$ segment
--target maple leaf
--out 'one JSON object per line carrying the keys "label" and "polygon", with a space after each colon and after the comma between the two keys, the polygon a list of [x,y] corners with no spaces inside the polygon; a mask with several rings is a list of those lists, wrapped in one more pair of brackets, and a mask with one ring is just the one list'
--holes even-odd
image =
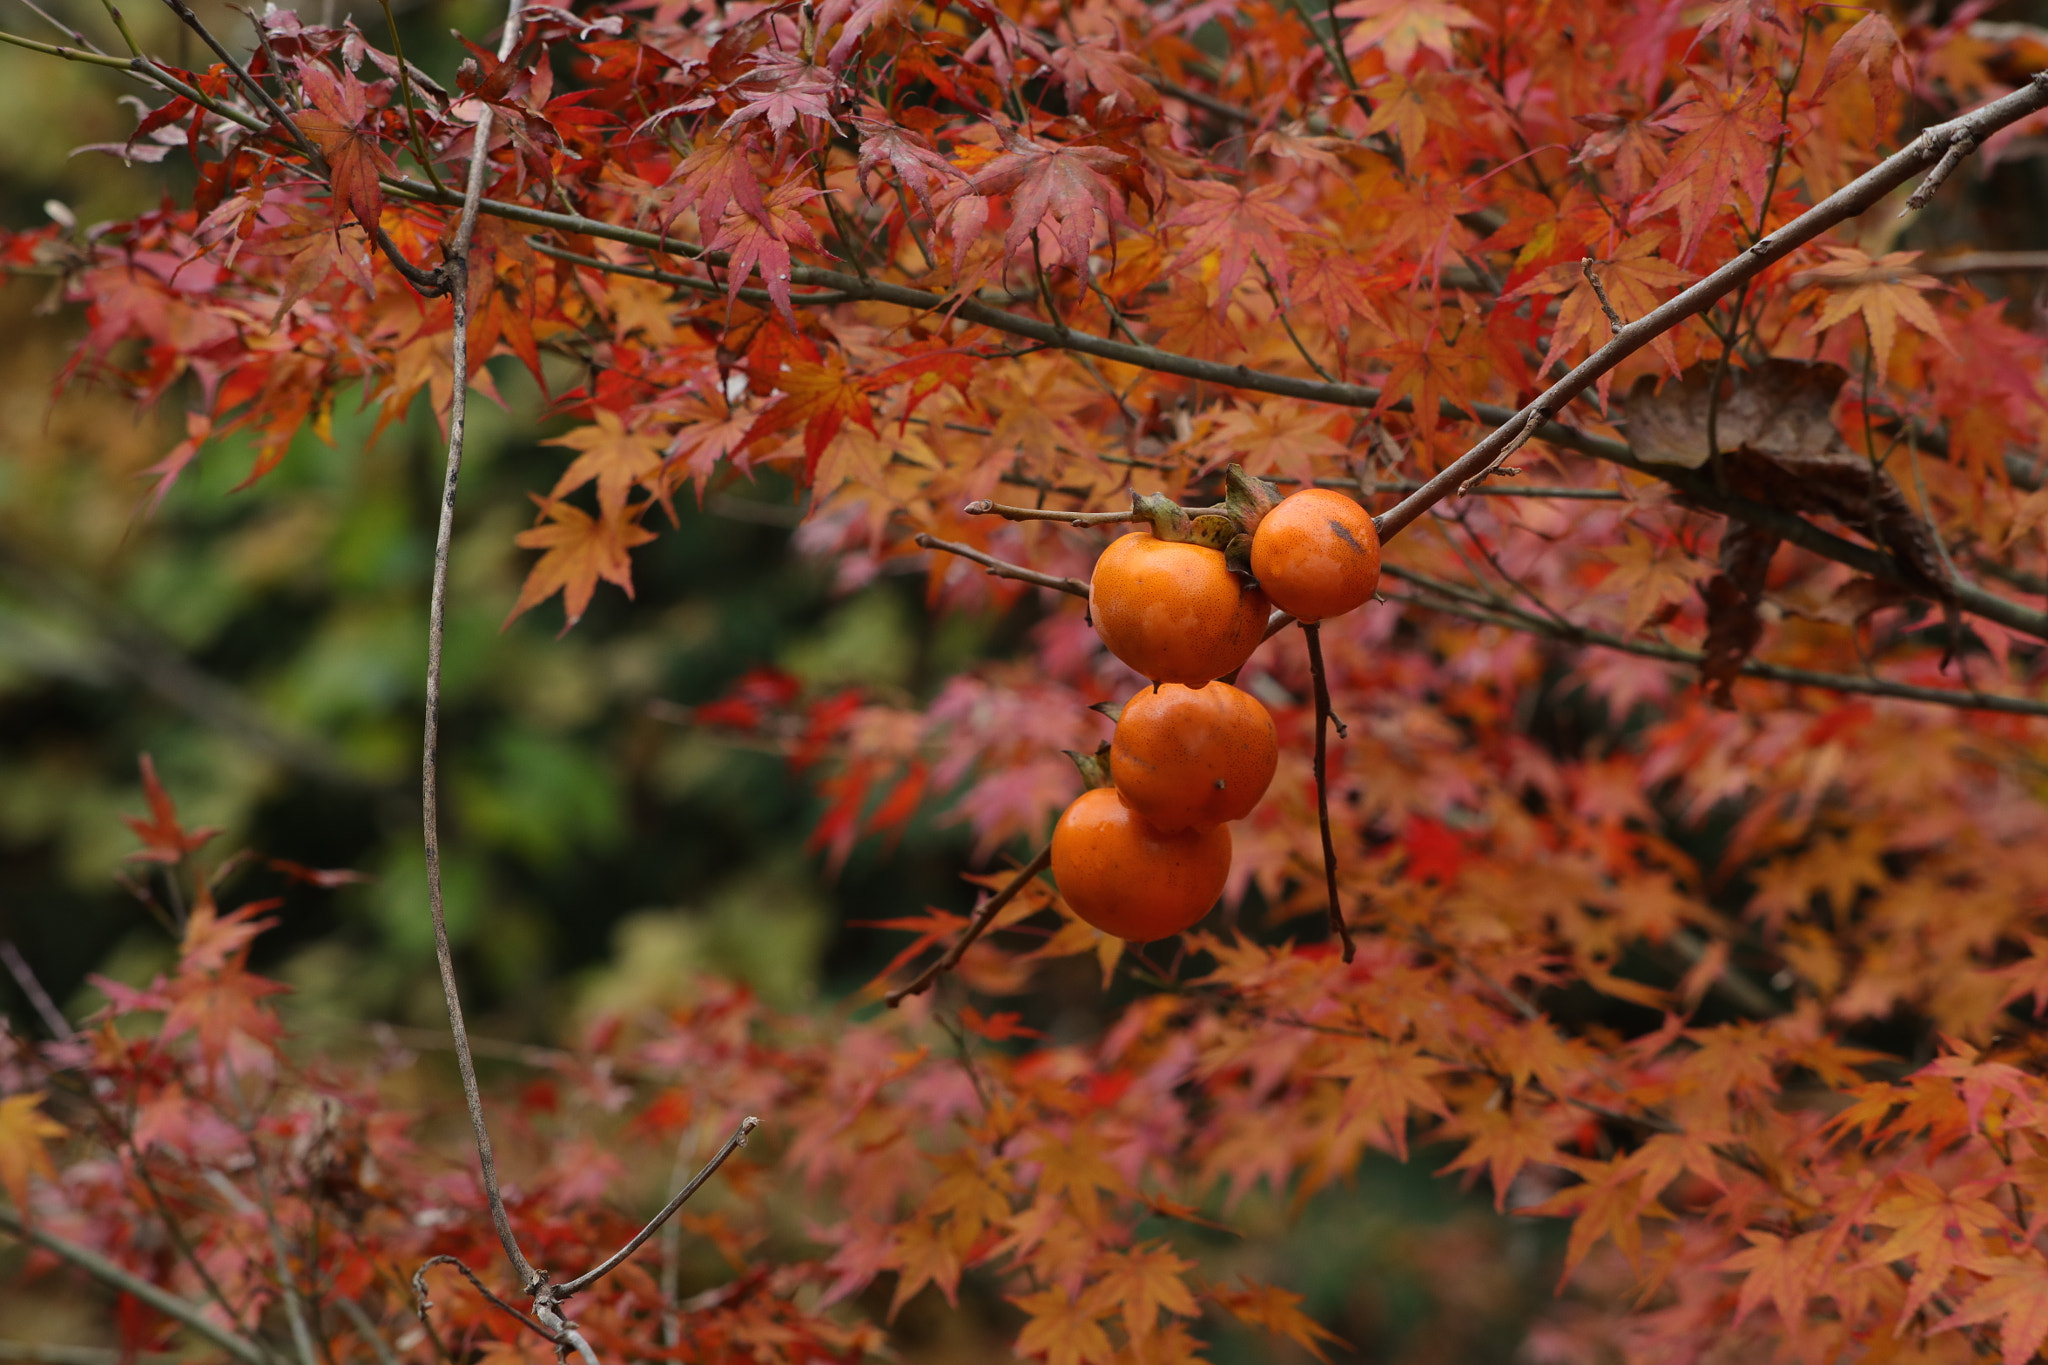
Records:
{"label": "maple leaf", "polygon": [[217,827],[204,827],[187,832],[178,821],[174,803],[159,781],[151,755],[145,753],[140,756],[139,764],[145,796],[150,808],[150,817],[122,816],[123,820],[144,844],[144,848],[128,855],[129,859],[173,864],[182,860],[186,854],[196,851],[220,832]]}
{"label": "maple leaf", "polygon": [[964,177],[961,171],[937,152],[926,135],[888,120],[877,106],[869,105],[850,122],[859,136],[858,175],[864,185],[885,161],[929,213],[935,188]]}
{"label": "maple leaf", "polygon": [[1242,1285],[1209,1285],[1205,1291],[1206,1295],[1244,1323],[1293,1341],[1321,1361],[1329,1362],[1321,1343],[1346,1344],[1341,1338],[1301,1311],[1299,1306],[1304,1296],[1272,1285],[1257,1283],[1246,1278]]}
{"label": "maple leaf", "polygon": [[1983,1258],[1983,1238],[2006,1225],[2003,1214],[1985,1197],[1997,1188],[1999,1180],[1967,1180],[1947,1189],[1926,1175],[1910,1172],[1899,1175],[1900,1190],[1877,1204],[1870,1220],[1892,1229],[1890,1237],[1867,1253],[1865,1264],[1878,1265],[1911,1257],[1916,1269],[1907,1288],[1899,1318],[1903,1326],[1945,1285],[1954,1269],[1974,1265]]}
{"label": "maple leaf", "polygon": [[337,221],[343,205],[367,231],[376,226],[381,215],[382,193],[378,176],[394,172],[396,167],[381,148],[373,126],[367,123],[368,108],[363,86],[348,74],[337,76],[324,62],[308,62],[299,70],[303,87],[313,107],[293,113],[293,122],[318,148],[329,169]]}
{"label": "maple leaf", "polygon": [[565,632],[584,615],[599,578],[617,585],[633,595],[629,550],[654,539],[654,535],[638,524],[647,502],[602,512],[597,519],[566,501],[534,497],[546,522],[518,534],[514,542],[521,547],[546,551],[530,570],[516,603],[506,618],[505,625],[557,592],[564,593]]}
{"label": "maple leaf", "polygon": [[742,444],[750,445],[757,439],[802,423],[804,428],[804,482],[813,480],[821,454],[849,418],[871,432],[876,432],[872,406],[863,377],[848,373],[843,354],[830,350],[818,363],[794,363],[775,380],[783,395],[758,418]]}
{"label": "maple leaf", "polygon": [[1194,181],[1183,187],[1191,199],[1166,220],[1164,227],[1188,230],[1180,252],[1164,268],[1169,273],[1213,252],[1219,256],[1215,286],[1216,307],[1219,311],[1228,303],[1254,256],[1265,266],[1283,303],[1288,298],[1291,275],[1288,242],[1313,234],[1307,223],[1277,201],[1292,189],[1284,183],[1258,187],[1247,192],[1235,186],[1213,181]]}
{"label": "maple leaf", "polygon": [[1657,126],[1684,134],[1671,150],[1663,175],[1650,189],[1643,213],[1676,208],[1681,235],[1677,261],[1682,266],[1695,255],[1709,226],[1731,207],[1726,194],[1731,184],[1741,190],[1753,206],[1762,207],[1772,144],[1785,130],[1776,113],[1777,85],[1761,74],[1742,86],[1717,84],[1704,72],[1695,71],[1689,98],[1655,121]]}
{"label": "maple leaf", "polygon": [[1428,128],[1433,125],[1449,129],[1458,128],[1466,116],[1447,95],[1454,83],[1438,71],[1427,70],[1410,78],[1397,73],[1389,75],[1372,88],[1376,107],[1367,123],[1367,131],[1374,133],[1392,130],[1405,162],[1414,166],[1425,150]]}
{"label": "maple leaf", "polygon": [[1675,547],[1660,550],[1646,535],[1629,526],[1624,546],[1603,548],[1599,554],[1617,567],[1601,583],[1603,591],[1625,593],[1624,632],[1633,637],[1664,605],[1690,597],[1696,581],[1708,570]]}
{"label": "maple leaf", "polygon": [[707,252],[728,251],[728,300],[731,304],[750,273],[758,272],[766,290],[785,320],[796,325],[791,303],[791,244],[815,251],[821,249],[800,208],[823,193],[793,181],[777,186],[763,203],[760,213],[744,209],[726,212],[713,239],[705,244]]}
{"label": "maple leaf", "polygon": [[1776,1308],[1783,1324],[1796,1330],[1805,1320],[1807,1304],[1819,1284],[1822,1269],[1816,1258],[1828,1235],[1825,1231],[1812,1231],[1786,1238],[1764,1231],[1746,1230],[1743,1235],[1752,1245],[1720,1262],[1721,1269],[1747,1271],[1740,1290],[1734,1323],[1738,1325],[1768,1297]]}
{"label": "maple leaf", "polygon": [[1086,1302],[1056,1287],[1029,1294],[1008,1296],[1009,1300],[1029,1315],[1016,1340],[1016,1349],[1020,1354],[1042,1356],[1049,1365],[1089,1365],[1110,1360],[1115,1353],[1107,1335]]}
{"label": "maple leaf", "polygon": [[44,1143],[68,1136],[68,1129],[41,1111],[44,1091],[32,1091],[0,1098],[0,1187],[6,1190],[15,1213],[26,1221],[30,1215],[28,1189],[31,1176],[40,1175],[49,1181],[57,1178]]}
{"label": "maple leaf", "polygon": [[2048,1268],[2037,1258],[1985,1258],[1973,1267],[1988,1276],[1954,1312],[1934,1326],[1936,1332],[1997,1320],[2000,1324],[2001,1365],[2023,1365],[2036,1358],[2048,1336]]}
{"label": "maple leaf", "polygon": [[1560,1291],[1597,1242],[1609,1237],[1632,1265],[1640,1264],[1642,1253],[1642,1220],[1646,1217],[1671,1218],[1675,1215],[1645,1194],[1643,1176],[1631,1173],[1625,1164],[1568,1161],[1568,1166],[1582,1175],[1584,1183],[1564,1189],[1541,1203],[1517,1211],[1530,1216],[1576,1215],[1569,1235],[1564,1267],[1558,1283]]}
{"label": "maple leaf", "polygon": [[941,1235],[933,1223],[921,1218],[913,1218],[895,1228],[881,1267],[898,1271],[898,1281],[891,1299],[889,1314],[891,1319],[927,1284],[936,1285],[950,1304],[955,1303],[958,1284],[962,1269],[958,1251],[950,1239]]}
{"label": "maple leaf", "polygon": [[1303,487],[1313,483],[1315,476],[1314,459],[1345,456],[1349,449],[1331,434],[1333,415],[1327,410],[1285,398],[1265,398],[1224,410],[1202,445],[1213,465],[1237,461],[1251,474],[1267,477],[1277,473]]}
{"label": "maple leaf", "polygon": [[1800,298],[1817,298],[1823,303],[1808,330],[1810,334],[1823,333],[1856,316],[1867,329],[1876,370],[1886,372],[1892,351],[1898,322],[1902,321],[1954,352],[1945,328],[1928,304],[1923,291],[1939,287],[1937,279],[1907,268],[1922,254],[1916,251],[1891,252],[1876,259],[1856,247],[1828,244],[1822,246],[1831,260],[1802,274],[1821,287]]}
{"label": "maple leaf", "polygon": [[1844,32],[1830,49],[1812,98],[1817,101],[1827,90],[1854,71],[1870,95],[1878,117],[1880,131],[1889,128],[1897,102],[1897,83],[1893,73],[1900,51],[1898,35],[1887,14],[1874,9]]}
{"label": "maple leaf", "polygon": [[1504,1102],[1489,1103],[1455,1117],[1446,1129],[1446,1135],[1462,1138],[1466,1145],[1459,1155],[1439,1170],[1439,1174],[1485,1168],[1495,1193],[1497,1212],[1505,1210],[1505,1199],[1517,1175],[1529,1165],[1553,1165],[1568,1125],[1553,1107]]}
{"label": "maple leaf", "polygon": [[756,118],[765,121],[777,135],[786,132],[799,117],[814,119],[838,129],[838,123],[831,117],[830,104],[839,87],[834,73],[803,58],[770,50],[756,55],[755,64],[739,90],[740,106],[721,126],[720,133],[729,132]]}
{"label": "maple leaf", "polygon": [[[1656,253],[1669,234],[1663,229],[1651,229],[1626,238],[1613,258],[1594,262],[1599,279],[1624,324],[1649,313],[1664,301],[1660,293],[1690,283],[1694,274],[1661,259]],[[1563,294],[1548,348],[1538,370],[1545,373],[1583,339],[1595,350],[1607,340],[1611,329],[1597,294],[1581,263],[1562,262],[1504,295],[1503,300],[1526,296]],[[1680,369],[1670,332],[1659,334],[1650,344],[1674,374]],[[1601,377],[1603,385],[1610,381],[1612,372]]]}
{"label": "maple leaf", "polygon": [[623,508],[631,489],[663,466],[666,438],[648,429],[628,430],[617,413],[602,407],[594,409],[592,423],[545,442],[579,451],[578,456],[562,474],[548,496],[553,501],[594,480],[601,514],[613,515]]}
{"label": "maple leaf", "polygon": [[673,189],[663,227],[686,209],[694,208],[702,224],[721,224],[734,207],[766,224],[768,212],[759,174],[751,159],[751,146],[745,137],[727,136],[707,139],[677,166],[666,184]]}
{"label": "maple leaf", "polygon": [[1453,29],[1488,27],[1481,19],[1451,0],[1347,0],[1334,9],[1337,16],[1359,20],[1344,38],[1344,53],[1354,57],[1377,48],[1390,71],[1405,72],[1420,47],[1436,53],[1447,63],[1454,63]]}
{"label": "maple leaf", "polygon": [[1179,1257],[1162,1241],[1142,1244],[1127,1252],[1110,1252],[1104,1258],[1090,1297],[1096,1312],[1121,1311],[1129,1338],[1136,1340],[1157,1329],[1160,1313],[1191,1317],[1201,1311],[1184,1277],[1195,1265]]}
{"label": "maple leaf", "polygon": [[1156,114],[1161,106],[1159,92],[1145,76],[1143,65],[1132,53],[1111,48],[1103,38],[1091,38],[1060,46],[1051,51],[1052,68],[1060,75],[1067,100],[1076,108],[1085,108],[1098,124],[1112,114],[1147,117]]}
{"label": "maple leaf", "polygon": [[[1049,245],[1057,247],[1059,261],[1078,271],[1085,267],[1098,213],[1112,225],[1127,221],[1122,199],[1106,172],[1128,163],[1126,155],[1106,147],[1047,143],[1002,127],[1004,150],[974,173],[961,189],[945,191],[934,201],[943,211],[969,194],[983,198],[1001,193],[1010,195],[1011,222],[1004,235],[1004,265],[1019,260],[1042,230]],[[957,255],[962,225],[953,229]]]}

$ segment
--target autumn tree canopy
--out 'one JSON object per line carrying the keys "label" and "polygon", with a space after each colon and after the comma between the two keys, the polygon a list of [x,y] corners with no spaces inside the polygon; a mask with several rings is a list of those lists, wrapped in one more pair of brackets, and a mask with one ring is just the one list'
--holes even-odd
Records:
{"label": "autumn tree canopy", "polygon": [[[802,1012],[710,980],[668,1010],[605,1018],[516,1094],[465,1076],[480,1149],[457,1162],[378,1071],[290,1046],[248,953],[272,906],[234,903],[233,874],[149,769],[137,858],[169,872],[178,966],[84,1022],[53,1015],[0,1051],[0,1228],[117,1291],[125,1341],[246,1361],[850,1359],[889,1348],[892,1321],[920,1294],[1004,1303],[1016,1355],[1057,1365],[1205,1360],[1232,1323],[1332,1360],[1349,1346],[1223,1238],[1250,1204],[1305,1211],[1377,1153],[1428,1162],[1526,1216],[1567,1221],[1562,1308],[1527,1345],[1542,1360],[2030,1360],[2048,1337],[2048,1061],[2035,1018],[2048,1001],[2048,611],[2048,392],[2031,252],[1982,187],[2042,137],[2048,33],[1966,6],[1905,12],[1771,0],[1566,6],[1535,0],[1141,3],[518,4],[455,71],[408,63],[387,27],[282,10],[211,25],[169,0],[194,37],[187,66],[133,46],[115,10],[0,38],[127,78],[147,106],[121,156],[190,166],[191,193],[120,223],[53,222],[0,235],[0,263],[74,309],[83,331],[63,381],[178,409],[186,432],[151,468],[150,505],[232,436],[260,481],[346,403],[393,424],[424,404],[450,439],[428,675],[425,916],[441,926],[436,700],[466,408],[516,362],[563,421],[559,473],[516,538],[525,584],[501,609],[576,625],[689,506],[774,470],[797,487],[798,542],[853,587],[911,561],[938,614],[1009,604],[1034,614],[1026,648],[947,678],[932,696],[804,688],[765,668],[686,720],[780,753],[828,798],[811,843],[823,873],[925,811],[970,827],[985,865],[983,906],[861,927],[901,950],[862,997]],[[1187,933],[1135,945],[1079,919],[1046,875],[1048,834],[1141,678],[1105,650],[1085,603],[1096,556],[1131,524],[1228,545],[1262,482],[1355,498],[1385,544],[1379,599],[1306,628],[1280,613],[1234,682],[1273,718],[1278,770],[1233,835],[1222,904]],[[1080,967],[1100,981],[1100,1012],[1085,1030],[1035,1011],[1045,979]],[[707,1159],[705,1192],[631,1258],[608,1260]],[[680,1239],[714,1245],[728,1272],[681,1295]]]}

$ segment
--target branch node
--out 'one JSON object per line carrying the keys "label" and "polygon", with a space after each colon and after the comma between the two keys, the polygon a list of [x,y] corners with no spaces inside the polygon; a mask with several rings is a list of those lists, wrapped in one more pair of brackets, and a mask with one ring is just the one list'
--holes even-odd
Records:
{"label": "branch node", "polygon": [[1916,212],[1928,204],[1943,183],[1965,157],[1980,144],[1981,138],[1970,126],[1958,129],[1950,135],[1947,146],[1940,159],[1919,186],[1908,198],[1900,216]]}

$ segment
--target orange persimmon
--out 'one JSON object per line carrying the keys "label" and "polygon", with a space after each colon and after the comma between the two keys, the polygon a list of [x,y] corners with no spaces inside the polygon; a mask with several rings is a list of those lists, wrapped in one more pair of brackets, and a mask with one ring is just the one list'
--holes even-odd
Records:
{"label": "orange persimmon", "polygon": [[1231,865],[1231,840],[1227,825],[1165,833],[1150,827],[1108,787],[1087,790],[1067,808],[1053,831],[1050,863],[1061,894],[1079,917],[1106,933],[1139,943],[1175,935],[1203,918],[1221,895]]}
{"label": "orange persimmon", "polygon": [[1150,824],[1164,833],[1244,818],[1259,803],[1273,776],[1277,762],[1277,745],[1272,717],[1257,699],[1235,687],[1218,681],[1197,690],[1171,683],[1141,690],[1124,705],[1111,742],[1111,774],[1120,797]]}
{"label": "orange persimmon", "polygon": [[1349,612],[1374,596],[1380,575],[1380,543],[1371,515],[1353,499],[1327,489],[1305,489],[1287,497],[1261,519],[1251,541],[1251,567],[1262,589],[1275,605],[1304,622],[1315,622]]}
{"label": "orange persimmon", "polygon": [[1121,536],[1102,552],[1091,576],[1089,599],[1094,625],[1108,650],[1152,682],[1175,682],[1197,688],[1240,667],[1262,639],[1270,608],[1265,594],[1248,586],[1227,567],[1223,553],[1205,546],[1160,540],[1147,530]]}

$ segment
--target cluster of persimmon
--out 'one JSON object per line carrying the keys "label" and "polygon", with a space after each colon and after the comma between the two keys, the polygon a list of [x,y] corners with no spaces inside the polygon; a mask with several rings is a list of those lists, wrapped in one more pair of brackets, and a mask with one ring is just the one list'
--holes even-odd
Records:
{"label": "cluster of persimmon", "polygon": [[1098,707],[1115,721],[1114,737],[1101,751],[1075,759],[1091,786],[1064,811],[1052,835],[1051,866],[1061,893],[1078,916],[1107,933],[1142,943],[1180,933],[1204,917],[1222,894],[1233,857],[1228,823],[1248,816],[1269,787],[1279,758],[1274,723],[1264,704],[1232,682],[1255,648],[1289,617],[1309,625],[1354,609],[1373,597],[1380,574],[1380,546],[1373,519],[1356,501],[1332,490],[1306,489],[1281,499],[1275,488],[1230,466],[1225,504],[1190,512],[1160,495],[1133,496],[1133,520],[1152,524],[1117,538],[1099,557],[1089,582],[1092,623],[1109,651],[1150,682],[1120,707]]}

